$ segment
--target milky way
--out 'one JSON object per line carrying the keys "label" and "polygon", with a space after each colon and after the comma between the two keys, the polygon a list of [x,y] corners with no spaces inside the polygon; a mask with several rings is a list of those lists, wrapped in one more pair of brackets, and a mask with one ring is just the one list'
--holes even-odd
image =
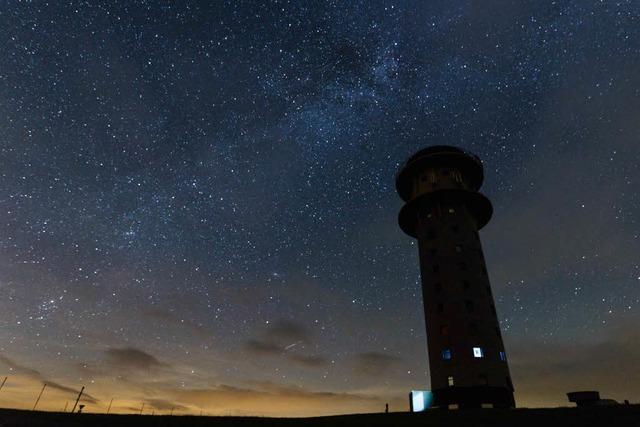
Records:
{"label": "milky way", "polygon": [[58,384],[42,399],[42,409],[60,409],[83,384],[91,396],[86,410],[103,412],[114,395],[114,412],[134,412],[142,401],[155,410],[228,414],[302,415],[381,410],[388,401],[392,410],[406,410],[408,390],[430,388],[416,244],[401,232],[395,219],[402,202],[394,190],[394,174],[405,158],[428,144],[459,145],[483,158],[486,178],[483,190],[494,203],[494,218],[481,233],[519,406],[560,405],[572,389],[599,389],[605,397],[639,399],[640,336],[634,326],[640,319],[640,198],[637,192],[640,176],[640,6],[634,1],[466,1],[420,2],[186,2],[8,2],[0,6],[0,377],[10,376],[0,395],[0,405],[29,408],[43,381]]}

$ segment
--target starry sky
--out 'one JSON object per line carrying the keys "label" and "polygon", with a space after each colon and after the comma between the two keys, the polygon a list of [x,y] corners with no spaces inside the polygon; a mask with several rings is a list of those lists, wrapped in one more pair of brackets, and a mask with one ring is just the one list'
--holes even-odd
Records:
{"label": "starry sky", "polygon": [[104,412],[113,397],[112,412],[165,412],[291,416],[380,411],[388,401],[391,410],[408,410],[408,390],[430,388],[416,243],[396,225],[401,202],[393,185],[398,166],[416,150],[431,144],[453,144],[481,156],[487,176],[482,191],[494,202],[494,217],[481,233],[519,407],[568,405],[564,392],[594,388],[607,398],[640,400],[640,195],[640,4],[633,1],[468,0],[315,2],[21,1],[0,2],[0,379],[10,377],[0,393],[0,407],[31,408],[44,381],[48,386],[38,408],[59,411],[85,385],[87,412]]}

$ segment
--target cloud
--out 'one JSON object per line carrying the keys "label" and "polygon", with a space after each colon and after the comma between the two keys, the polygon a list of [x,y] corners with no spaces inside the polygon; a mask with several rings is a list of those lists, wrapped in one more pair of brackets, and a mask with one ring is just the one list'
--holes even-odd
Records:
{"label": "cloud", "polygon": [[384,353],[371,351],[373,352],[366,352],[355,355],[354,359],[355,367],[354,369],[356,373],[364,375],[378,375],[390,369],[398,364],[402,359],[399,357]]}
{"label": "cloud", "polygon": [[296,354],[291,354],[289,357],[290,360],[301,365],[309,367],[319,367],[326,366],[329,362],[325,357],[319,356],[308,356]]}
{"label": "cloud", "polygon": [[245,388],[226,385],[220,385],[214,388],[200,389],[177,389],[170,392],[176,400],[193,406],[207,408],[208,412],[222,411],[217,413],[232,415],[260,414],[267,415],[277,415],[285,412],[291,416],[326,414],[329,407],[332,413],[346,413],[356,411],[367,411],[380,410],[384,404],[384,399],[379,396],[338,392],[312,391],[297,387],[290,387],[268,383],[258,385],[254,388]]}
{"label": "cloud", "polygon": [[176,411],[183,411],[189,409],[189,408],[185,406],[169,400],[159,399],[145,399],[145,406],[155,409],[163,411],[173,410]]}
{"label": "cloud", "polygon": [[249,339],[245,345],[245,348],[251,353],[258,355],[277,355],[282,353],[286,350],[283,346],[275,343],[264,341],[252,339]]}
{"label": "cloud", "polygon": [[[3,355],[0,355],[0,363],[6,365],[11,370],[17,374],[20,374],[32,379],[46,384],[48,388],[56,389],[63,392],[74,394],[78,394],[80,390],[60,384],[46,377],[40,372],[37,370],[21,365],[13,360]],[[98,403],[97,399],[87,393],[83,393],[82,400],[91,403]]]}
{"label": "cloud", "polygon": [[108,361],[112,365],[127,369],[145,369],[147,370],[157,368],[167,367],[168,365],[159,361],[155,356],[138,349],[131,347],[127,347],[125,348],[110,348],[105,351]]}
{"label": "cloud", "polygon": [[267,331],[266,335],[271,338],[278,341],[285,341],[294,342],[301,341],[307,343],[311,341],[311,337],[308,331],[300,325],[291,321],[281,319],[276,321]]}
{"label": "cloud", "polygon": [[266,356],[283,357],[296,364],[306,367],[321,367],[327,365],[328,361],[325,357],[317,355],[305,355],[289,351],[300,344],[309,344],[311,341],[311,335],[302,326],[290,321],[280,320],[269,326],[260,339],[250,339],[245,343],[244,348],[249,354],[260,357]]}

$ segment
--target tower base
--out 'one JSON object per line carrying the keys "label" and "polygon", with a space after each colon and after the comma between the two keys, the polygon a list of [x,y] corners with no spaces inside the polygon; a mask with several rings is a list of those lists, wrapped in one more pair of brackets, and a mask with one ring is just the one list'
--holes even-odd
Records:
{"label": "tower base", "polygon": [[434,389],[433,394],[434,401],[432,406],[441,407],[446,407],[450,405],[458,405],[460,409],[469,408],[479,408],[483,405],[491,405],[495,408],[515,408],[515,402],[512,390],[505,387],[479,386],[467,387],[459,387],[454,386],[435,390]]}

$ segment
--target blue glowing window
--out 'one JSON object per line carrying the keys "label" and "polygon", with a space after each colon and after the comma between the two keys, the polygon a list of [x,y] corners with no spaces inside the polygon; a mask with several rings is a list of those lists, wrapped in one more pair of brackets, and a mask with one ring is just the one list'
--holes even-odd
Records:
{"label": "blue glowing window", "polygon": [[445,360],[451,360],[452,358],[452,353],[450,349],[446,349],[442,350],[442,358]]}
{"label": "blue glowing window", "polygon": [[499,354],[500,360],[502,361],[506,361],[506,356],[504,351],[500,351]]}
{"label": "blue glowing window", "polygon": [[483,351],[482,348],[478,347],[473,347],[473,352],[474,358],[480,358],[484,357]]}

